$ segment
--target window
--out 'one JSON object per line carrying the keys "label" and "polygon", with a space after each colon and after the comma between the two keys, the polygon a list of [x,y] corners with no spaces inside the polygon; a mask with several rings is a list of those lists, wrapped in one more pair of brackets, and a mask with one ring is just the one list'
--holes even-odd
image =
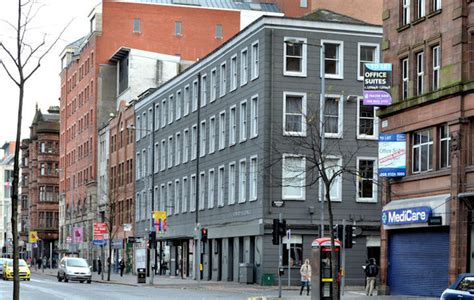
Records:
{"label": "window", "polygon": [[374,106],[364,105],[363,101],[360,97],[358,100],[357,114],[358,112],[357,127],[357,138],[364,139],[378,139],[378,120],[375,113],[376,109]]}
{"label": "window", "polygon": [[[301,235],[292,234],[289,242],[287,237],[283,235],[282,245],[283,243],[282,262],[282,266],[288,266],[288,262],[291,267],[300,267],[303,263],[303,240]],[[288,254],[290,255],[290,259],[288,259]]]}
{"label": "window", "polygon": [[343,77],[343,41],[331,41],[323,40],[321,43],[324,48],[325,54],[325,78],[342,79]]}
{"label": "window", "polygon": [[140,20],[139,18],[134,18],[133,27],[133,32],[138,33],[142,30],[139,29],[141,29],[141,25]]}
{"label": "window", "polygon": [[161,117],[161,126],[162,128],[166,126],[167,120],[167,115],[168,113],[166,103],[167,105],[166,100],[162,100],[161,111],[162,112]]}
{"label": "window", "polygon": [[424,52],[420,52],[416,54],[416,68],[417,72],[416,79],[416,89],[417,95],[421,95],[423,94],[423,90],[424,66]]}
{"label": "window", "polygon": [[219,87],[220,91],[220,97],[223,97],[226,93],[226,64],[224,61],[220,66],[220,83]]}
{"label": "window", "polygon": [[223,165],[219,167],[218,174],[218,193],[217,198],[218,196],[218,201],[217,205],[220,207],[223,207],[224,205],[225,182],[224,184],[225,177],[225,168]]}
{"label": "window", "polygon": [[257,191],[258,171],[257,156],[252,156],[250,159],[250,165],[249,180],[250,184],[249,195],[249,201],[253,201],[257,200]]}
{"label": "window", "polygon": [[231,58],[230,72],[231,78],[231,84],[230,91],[232,91],[236,89],[237,87],[237,56],[235,55],[232,57]]}
{"label": "window", "polygon": [[251,47],[252,50],[251,55],[251,79],[253,80],[259,77],[259,45],[258,41],[256,42],[254,42]]}
{"label": "window", "polygon": [[376,165],[376,158],[357,158],[357,169],[358,173],[356,177],[357,179],[357,202],[377,202],[377,185],[375,181],[377,172]]}
{"label": "window", "polygon": [[243,159],[239,161],[239,203],[242,203],[246,201],[247,197],[247,168],[246,161],[247,160]]}
{"label": "window", "polygon": [[342,118],[343,114],[343,104],[342,97],[337,95],[326,95],[325,107],[324,114],[324,131],[326,137],[338,138],[342,138],[343,124]]}
{"label": "window", "polygon": [[136,163],[137,161],[136,168],[137,166],[136,173],[136,178],[138,181],[141,177],[141,166],[142,168],[141,163],[140,154],[138,151],[136,154]]}
{"label": "window", "polygon": [[184,89],[184,101],[183,112],[183,116],[187,116],[189,114],[190,96],[190,88],[188,84]]}
{"label": "window", "polygon": [[173,208],[174,208],[172,204],[172,200],[171,199],[173,198],[172,191],[172,183],[170,180],[167,184],[167,196],[166,207],[167,215],[172,215],[173,213]]}
{"label": "window", "polygon": [[41,163],[40,166],[40,174],[41,176],[45,176],[46,174],[46,165],[45,163]]}
{"label": "window", "polygon": [[292,93],[284,92],[283,97],[284,95],[283,120],[284,127],[283,131],[284,135],[302,136],[306,135],[306,93]]}
{"label": "window", "polygon": [[161,184],[160,189],[160,202],[159,207],[158,207],[160,211],[163,211],[165,208],[165,206],[166,192],[165,185],[163,184]]}
{"label": "window", "polygon": [[159,145],[157,142],[154,146],[154,169],[156,173],[159,169]]}
{"label": "window", "polygon": [[410,23],[410,0],[402,0],[402,26]]}
{"label": "window", "polygon": [[173,156],[174,152],[173,145],[173,136],[169,136],[168,139],[168,168],[171,168],[173,165]]}
{"label": "window", "polygon": [[142,151],[142,178],[145,178],[147,173],[147,169],[148,165],[147,160],[147,154],[145,149],[143,150]]}
{"label": "window", "polygon": [[223,37],[223,29],[221,24],[216,24],[215,29],[215,38],[218,39],[222,39]]}
{"label": "window", "polygon": [[241,76],[240,80],[241,82],[241,86],[246,84],[248,80],[248,52],[247,48],[246,48],[241,51]]}
{"label": "window", "polygon": [[[136,130],[136,141],[139,141],[141,137],[141,132],[140,130]],[[141,123],[140,120],[140,116],[137,116],[136,119],[136,123],[138,127]]]}
{"label": "window", "polygon": [[364,65],[370,63],[378,63],[380,54],[379,53],[379,46],[378,44],[374,44],[358,43],[358,80],[363,80],[364,76]]}
{"label": "window", "polygon": [[211,71],[210,84],[210,102],[212,102],[216,100],[217,94],[217,71],[215,68]]}
{"label": "window", "polygon": [[175,35],[179,37],[180,36],[182,36],[182,22],[180,21],[175,21]]}
{"label": "window", "polygon": [[199,183],[199,210],[204,210],[205,206],[206,191],[205,188],[206,181],[205,180],[205,172],[201,172],[200,174]]}
{"label": "window", "polygon": [[145,137],[147,134],[147,116],[146,111],[142,113],[142,118],[140,126],[139,131],[142,131],[142,137]]}
{"label": "window", "polygon": [[175,138],[175,164],[176,166],[180,164],[181,162],[181,136],[180,132],[177,132]]}
{"label": "window", "polygon": [[308,1],[306,0],[300,0],[300,7],[303,8],[307,8],[308,6]]}
{"label": "window", "polygon": [[196,210],[196,174],[192,174],[191,176],[190,187],[190,212],[192,212]]}
{"label": "window", "polygon": [[285,37],[284,52],[284,75],[291,76],[306,76],[306,58],[306,50],[307,46],[306,43],[306,39],[287,37]]}
{"label": "window", "polygon": [[221,111],[219,115],[219,150],[221,150],[225,148],[225,138],[226,134],[225,130],[226,128],[225,111]]}
{"label": "window", "polygon": [[425,0],[417,0],[417,18],[421,18],[425,16]]}
{"label": "window", "polygon": [[181,205],[182,211],[183,213],[187,212],[188,194],[189,190],[188,183],[188,179],[187,177],[183,177],[182,182],[182,207]]}
{"label": "window", "polygon": [[192,160],[196,159],[197,155],[197,126],[195,123],[192,127],[191,134],[191,160]]}
{"label": "window", "polygon": [[182,157],[183,163],[186,163],[188,161],[189,149],[189,131],[187,128],[183,130],[183,159]]}
{"label": "window", "polygon": [[282,163],[282,199],[287,200],[305,200],[306,171],[305,158],[301,156],[286,154],[284,153]]}
{"label": "window", "polygon": [[181,118],[182,108],[183,103],[182,102],[182,97],[181,90],[178,90],[176,94],[176,120],[179,120]]}
{"label": "window", "polygon": [[439,82],[440,76],[439,78],[440,72],[440,46],[438,45],[432,48],[432,72],[433,70],[432,78],[432,89],[433,91],[439,89]]}
{"label": "window", "polygon": [[200,107],[202,107],[206,106],[207,102],[208,93],[207,90],[207,75],[202,75],[201,80],[201,96]]}
{"label": "window", "polygon": [[401,71],[402,79],[402,99],[407,99],[408,97],[408,93],[409,75],[409,71],[408,58],[404,58],[401,62],[401,66],[402,72]]}
{"label": "window", "polygon": [[163,140],[161,140],[161,156],[160,163],[161,167],[160,169],[161,171],[165,170],[166,166],[166,142],[163,138]]}
{"label": "window", "polygon": [[[324,170],[329,178],[332,178],[336,173],[340,171],[342,164],[342,159],[337,157],[327,157],[325,164],[325,170]],[[342,201],[342,177],[339,173],[333,180],[330,189],[330,195],[331,201]],[[322,187],[324,191],[324,186],[322,186]],[[322,194],[325,195],[325,193]]]}
{"label": "window", "polygon": [[432,0],[433,11],[436,11],[441,9],[441,0]]}
{"label": "window", "polygon": [[240,121],[239,125],[240,131],[240,142],[245,142],[247,139],[247,104],[246,100],[245,100],[241,102],[240,107]]}
{"label": "window", "polygon": [[196,79],[193,83],[192,90],[192,110],[193,112],[197,110],[198,104],[198,82]]}
{"label": "window", "polygon": [[235,105],[230,108],[230,112],[229,131],[229,146],[235,145],[236,141],[236,107]]}
{"label": "window", "polygon": [[174,121],[175,115],[175,110],[174,112],[175,107],[174,96],[172,95],[169,96],[168,109],[168,124],[170,124]]}
{"label": "window", "polygon": [[155,105],[154,117],[155,119],[155,131],[159,129],[160,125],[160,111],[159,109],[160,107],[158,103],[156,104]]}
{"label": "window", "polygon": [[216,125],[215,116],[211,116],[213,117],[210,117],[209,136],[209,154],[213,153],[215,152],[216,138]]}
{"label": "window", "polygon": [[210,169],[209,171],[208,178],[208,208],[210,209],[214,207],[215,188],[215,173],[214,169]]}
{"label": "window", "polygon": [[235,162],[233,162],[229,164],[229,179],[228,177],[229,183],[228,185],[229,187],[228,204],[230,205],[235,204],[235,195],[236,191],[235,187],[236,181],[236,169]]}
{"label": "window", "polygon": [[141,196],[138,192],[136,195],[135,213],[135,218],[136,220],[140,220],[140,208]]}
{"label": "window", "polygon": [[250,138],[254,138],[258,136],[258,95],[256,95],[251,98],[251,102],[250,113],[251,113],[250,120]]}
{"label": "window", "polygon": [[206,125],[206,121],[203,121],[202,120],[199,134],[200,138],[200,157],[201,157],[205,156],[206,152],[207,134]]}
{"label": "window", "polygon": [[451,144],[451,139],[449,131],[449,128],[447,124],[441,126],[439,130],[440,138],[440,168],[445,168],[450,166],[450,160],[451,152],[450,154]]}
{"label": "window", "polygon": [[40,153],[46,153],[46,144],[43,142],[41,142],[40,145]]}
{"label": "window", "polygon": [[432,170],[432,164],[433,142],[431,129],[426,129],[413,133],[413,138],[412,146],[413,144],[412,153],[413,157],[412,159],[413,165],[412,169],[413,173],[418,173],[427,171]]}
{"label": "window", "polygon": [[146,133],[151,134],[153,130],[153,108],[151,108],[153,107],[149,108],[148,113],[148,132]]}
{"label": "window", "polygon": [[180,210],[180,201],[181,203],[180,194],[181,191],[180,182],[178,178],[177,180],[175,180],[174,198],[174,212],[175,214],[179,214]]}

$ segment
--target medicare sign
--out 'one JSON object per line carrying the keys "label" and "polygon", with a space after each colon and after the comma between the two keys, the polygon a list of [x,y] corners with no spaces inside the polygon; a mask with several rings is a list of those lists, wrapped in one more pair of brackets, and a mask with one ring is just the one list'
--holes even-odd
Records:
{"label": "medicare sign", "polygon": [[427,223],[429,218],[431,214],[431,207],[427,206],[423,206],[419,207],[409,208],[389,210],[383,211],[382,216],[382,221],[383,225],[399,225],[410,224],[423,223]]}

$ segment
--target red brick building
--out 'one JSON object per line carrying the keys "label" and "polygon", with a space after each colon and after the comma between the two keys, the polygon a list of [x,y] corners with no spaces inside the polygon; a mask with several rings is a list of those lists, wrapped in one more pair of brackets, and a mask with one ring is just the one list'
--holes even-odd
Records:
{"label": "red brick building", "polygon": [[381,131],[385,133],[406,133],[407,176],[388,179],[383,199],[383,214],[412,214],[417,211],[426,213],[426,218],[401,222],[385,220],[381,235],[381,287],[393,294],[438,296],[461,272],[474,272],[474,238],[472,206],[474,202],[474,84],[474,59],[472,52],[474,41],[474,32],[472,28],[474,3],[467,1],[441,0],[396,1],[384,0],[384,40],[382,46],[384,61],[393,64],[392,105],[380,111]]}

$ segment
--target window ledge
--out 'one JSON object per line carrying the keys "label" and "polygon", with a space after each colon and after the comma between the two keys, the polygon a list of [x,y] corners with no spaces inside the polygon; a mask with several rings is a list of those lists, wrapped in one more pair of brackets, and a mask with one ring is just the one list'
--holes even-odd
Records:
{"label": "window ledge", "polygon": [[292,77],[306,77],[308,76],[304,73],[300,73],[292,72],[285,71],[283,75],[285,76]]}
{"label": "window ledge", "polygon": [[421,173],[414,174],[408,175],[399,179],[398,181],[402,182],[406,182],[424,179],[427,179],[435,177],[447,176],[451,174],[451,169],[450,167],[448,168],[444,168],[440,170],[432,171],[428,171]]}
{"label": "window ledge", "polygon": [[410,28],[411,24],[410,23],[405,25],[404,25],[398,28],[397,27],[397,32],[400,32],[405,30],[409,28]]}
{"label": "window ledge", "polygon": [[421,17],[417,19],[411,23],[412,25],[413,26],[414,26],[422,22],[426,19],[426,16],[422,16],[424,17]]}
{"label": "window ledge", "polygon": [[426,17],[427,18],[431,18],[442,13],[442,9],[438,9],[438,10],[430,12]]}

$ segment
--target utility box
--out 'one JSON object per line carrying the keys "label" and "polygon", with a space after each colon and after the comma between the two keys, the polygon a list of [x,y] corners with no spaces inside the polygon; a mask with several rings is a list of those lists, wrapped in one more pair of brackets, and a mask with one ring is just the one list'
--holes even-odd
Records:
{"label": "utility box", "polygon": [[245,283],[249,284],[254,282],[253,277],[253,265],[249,263],[241,263],[239,266],[239,282],[241,283]]}
{"label": "utility box", "polygon": [[137,283],[146,283],[146,269],[144,268],[138,268],[137,271]]}

